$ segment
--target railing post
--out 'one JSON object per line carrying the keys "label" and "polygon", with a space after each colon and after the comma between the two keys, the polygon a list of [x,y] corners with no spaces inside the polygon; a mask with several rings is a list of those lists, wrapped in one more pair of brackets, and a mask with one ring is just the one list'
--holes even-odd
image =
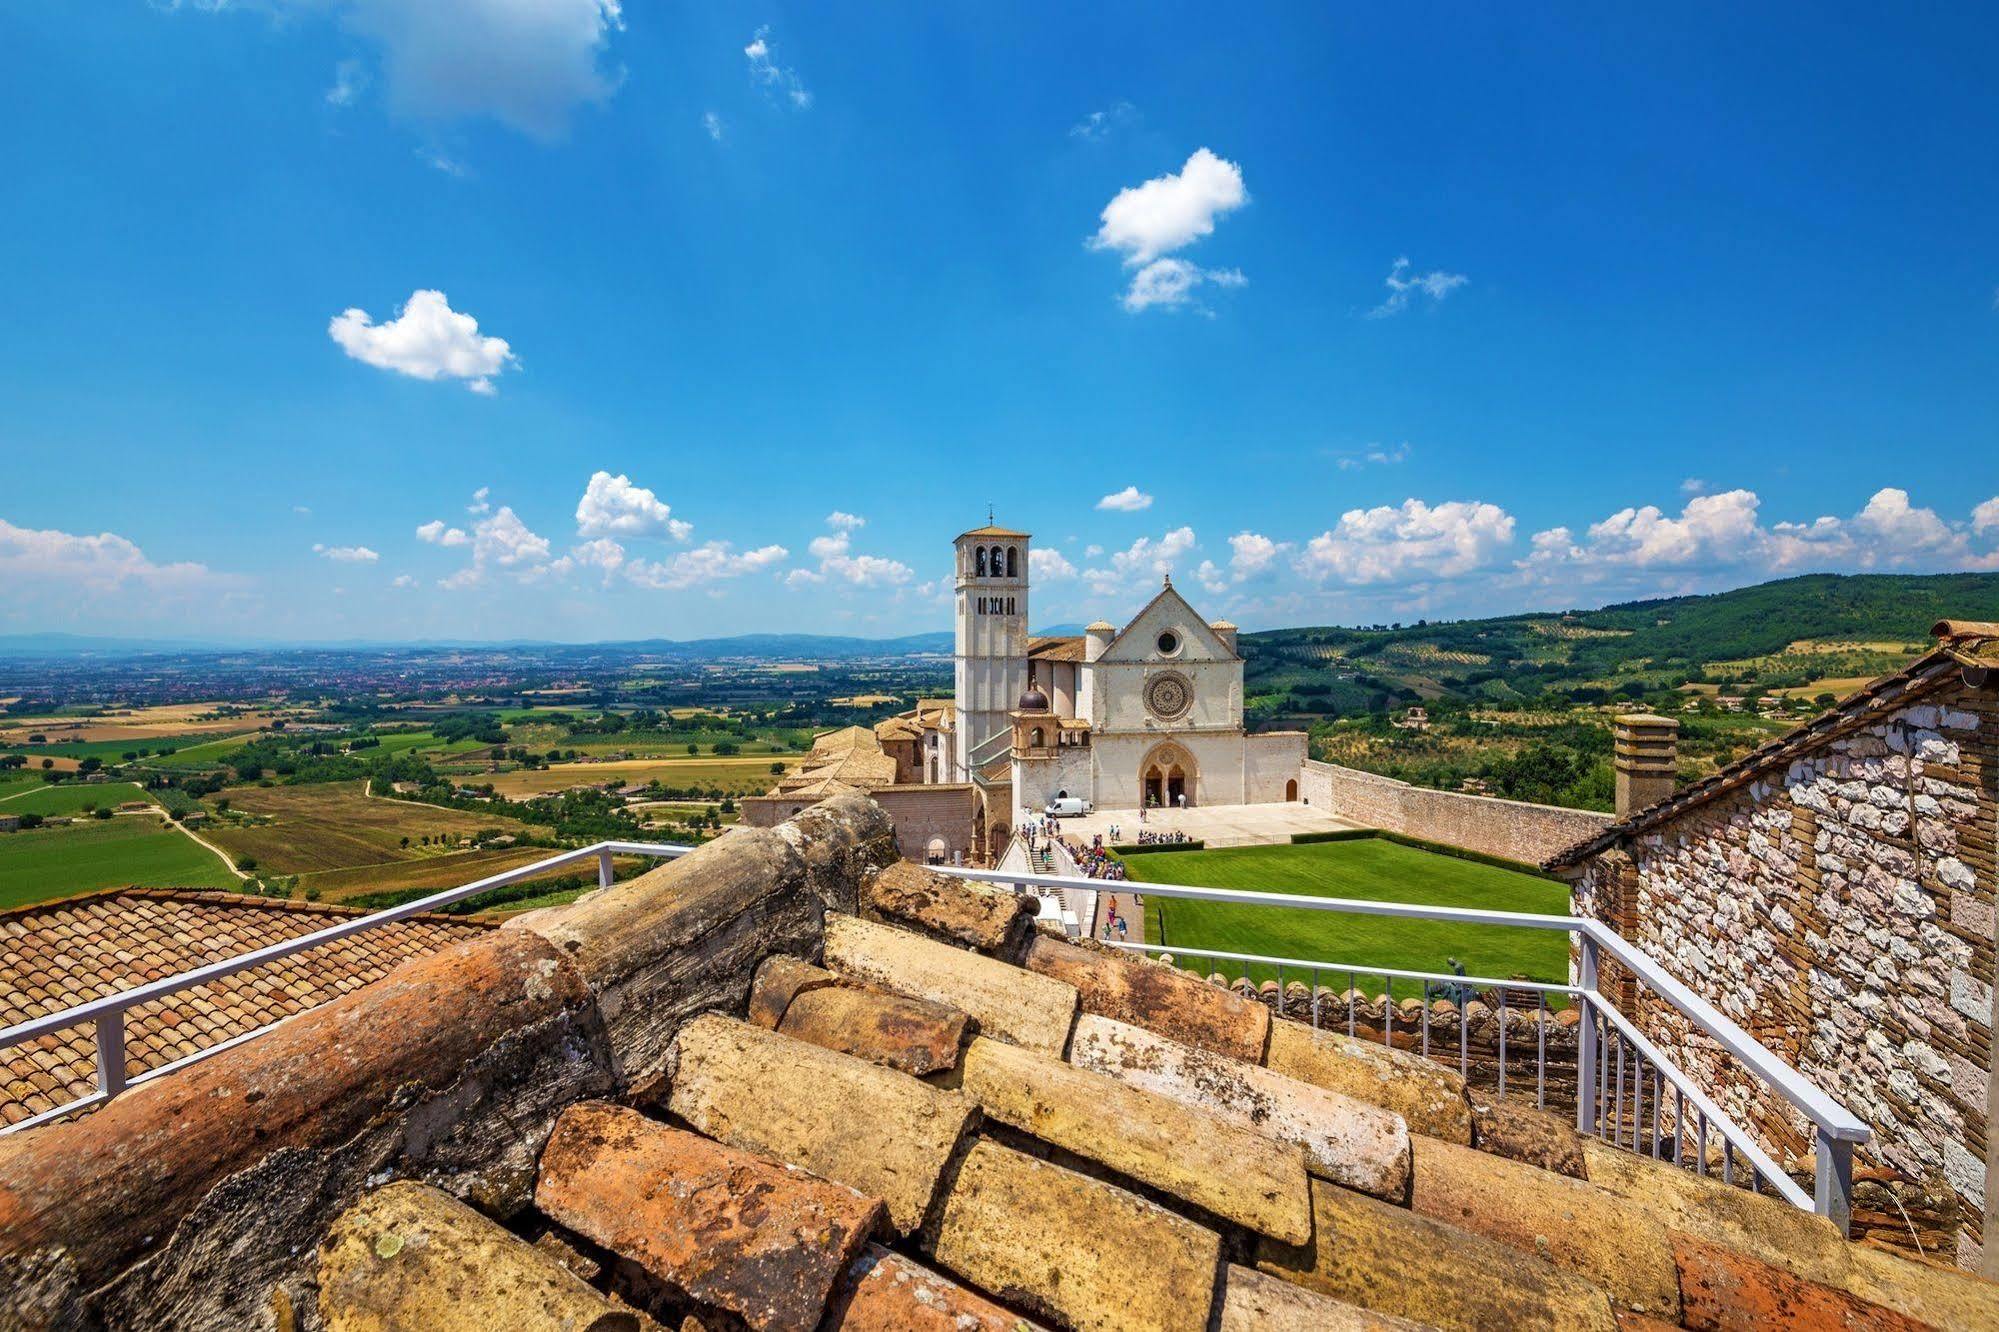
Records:
{"label": "railing post", "polygon": [[1583,1009],[1578,1028],[1576,1129],[1581,1135],[1595,1132],[1597,1107],[1595,1103],[1597,1061],[1599,1057],[1597,1017],[1593,1010],[1598,979],[1598,944],[1586,933],[1580,937],[1577,984],[1586,993],[1578,997]]}
{"label": "railing post", "polygon": [[600,888],[608,888],[614,883],[613,855],[609,849],[598,852],[598,884]]}
{"label": "railing post", "polygon": [[1853,1183],[1852,1174],[1852,1142],[1834,1138],[1823,1130],[1817,1133],[1816,1149],[1815,1211],[1833,1221],[1843,1235],[1849,1234]]}
{"label": "railing post", "polygon": [[120,1094],[126,1088],[124,1014],[122,1008],[99,1016],[95,1023],[96,1062],[98,1088],[108,1100]]}

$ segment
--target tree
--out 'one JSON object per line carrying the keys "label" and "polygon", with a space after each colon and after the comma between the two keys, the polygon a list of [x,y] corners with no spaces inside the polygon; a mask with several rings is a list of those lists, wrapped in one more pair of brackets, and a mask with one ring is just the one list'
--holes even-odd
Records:
{"label": "tree", "polygon": [[690,741],[686,746],[686,752],[690,755],[697,755],[699,752],[699,744]]}
{"label": "tree", "polygon": [[94,755],[83,759],[79,762],[78,771],[85,774],[90,774],[99,771],[103,766],[102,760]]}
{"label": "tree", "polygon": [[254,872],[258,863],[254,857],[248,856],[240,856],[235,863],[237,869],[246,873]]}

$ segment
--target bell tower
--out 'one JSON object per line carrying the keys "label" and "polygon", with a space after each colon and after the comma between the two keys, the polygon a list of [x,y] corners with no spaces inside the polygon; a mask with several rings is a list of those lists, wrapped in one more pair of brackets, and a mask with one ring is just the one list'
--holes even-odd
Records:
{"label": "bell tower", "polygon": [[956,781],[969,781],[974,770],[1008,754],[1012,727],[1009,716],[1025,688],[1027,672],[1028,574],[1029,534],[994,525],[990,522],[956,538],[955,698],[957,711],[954,760]]}

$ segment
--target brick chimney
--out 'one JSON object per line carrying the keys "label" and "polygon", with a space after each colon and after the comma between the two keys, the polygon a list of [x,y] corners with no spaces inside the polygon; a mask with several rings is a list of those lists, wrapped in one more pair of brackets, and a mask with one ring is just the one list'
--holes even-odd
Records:
{"label": "brick chimney", "polygon": [[1676,784],[1677,739],[1678,721],[1650,714],[1627,714],[1614,718],[1615,813],[1620,822],[1672,793]]}

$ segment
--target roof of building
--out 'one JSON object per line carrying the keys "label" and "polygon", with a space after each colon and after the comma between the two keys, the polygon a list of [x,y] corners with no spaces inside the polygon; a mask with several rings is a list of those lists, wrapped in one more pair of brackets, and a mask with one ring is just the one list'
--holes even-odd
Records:
{"label": "roof of building", "polygon": [[1032,534],[995,525],[989,524],[961,534],[958,540],[973,537],[1028,539]]}
{"label": "roof of building", "polygon": [[[1828,741],[1865,726],[1955,681],[1963,667],[1999,668],[1999,625],[1971,621],[1942,620],[1931,630],[1939,645],[1902,669],[1872,681],[1789,732],[1761,746],[1714,773],[1688,785],[1551,857],[1544,866],[1552,870],[1573,868],[1629,838],[1716,799],[1790,763]],[[1646,718],[1654,724],[1678,726],[1671,718]]]}
{"label": "roof of building", "polygon": [[1085,640],[1082,636],[1048,636],[1031,638],[1028,645],[1028,657],[1032,660],[1042,660],[1054,662],[1079,662],[1084,660]]}
{"label": "roof of building", "polygon": [[[219,891],[125,888],[36,904],[0,913],[0,1027],[9,1026],[318,930],[364,914],[362,910]],[[131,1077],[326,1002],[384,976],[399,963],[491,927],[459,916],[423,915],[375,929],[133,1009],[126,1018],[126,1072]],[[16,1123],[90,1091],[96,1083],[93,1033],[79,1028],[0,1050],[0,1123]]]}
{"label": "roof of building", "polygon": [[896,783],[898,769],[896,760],[883,750],[878,727],[851,725],[815,736],[812,748],[797,768],[782,775],[769,794],[822,799],[833,795],[867,791]]}
{"label": "roof of building", "polygon": [[1031,900],[892,861],[893,831],[879,806],[856,800],[821,806],[780,829],[736,829],[677,862],[514,927],[459,944],[263,1037],[128,1092],[97,1115],[0,1140],[0,1269],[36,1278],[0,1283],[0,1322],[100,1321],[114,1325],[240,1325],[311,1302],[327,1327],[637,1326],[634,1310],[667,1325],[1012,1332],[1048,1327],[1421,1328],[1669,1326],[1847,1326],[1969,1326],[1992,1309],[1994,1284],[1845,1242],[1825,1219],[1637,1153],[1582,1140],[1564,1118],[1475,1092],[1447,1064],[1275,1015],[1267,1002],[1110,948],[1033,932]]}

